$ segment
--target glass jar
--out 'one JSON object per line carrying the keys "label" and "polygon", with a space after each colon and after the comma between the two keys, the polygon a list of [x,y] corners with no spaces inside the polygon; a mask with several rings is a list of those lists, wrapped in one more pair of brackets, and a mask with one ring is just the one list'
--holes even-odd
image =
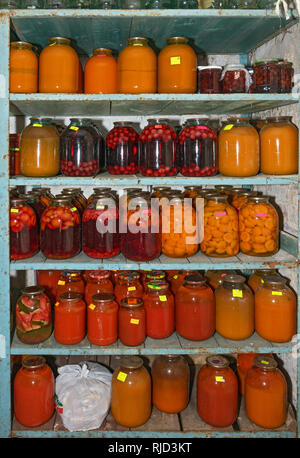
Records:
{"label": "glass jar", "polygon": [[84,74],[84,92],[92,94],[113,94],[118,93],[117,68],[117,61],[113,56],[113,52],[111,49],[103,48],[98,48],[93,50],[93,56],[88,59],[85,65]]}
{"label": "glass jar", "polygon": [[26,201],[35,212],[38,220],[40,223],[40,219],[44,210],[47,208],[45,204],[41,201],[36,193],[29,192],[25,195],[20,195],[20,198],[25,199]]}
{"label": "glass jar", "polygon": [[143,287],[140,282],[140,274],[136,272],[130,272],[118,273],[114,294],[119,305],[121,305],[121,300],[125,298],[132,297],[143,298]]}
{"label": "glass jar", "polygon": [[81,249],[81,220],[80,215],[76,207],[73,207],[70,201],[67,197],[63,198],[54,198],[49,206],[44,212],[41,219],[41,224],[40,243],[42,252],[46,258],[55,259],[65,259],[70,258],[78,254]]}
{"label": "glass jar", "polygon": [[125,122],[115,122],[114,127],[108,134],[106,138],[107,169],[110,174],[117,175],[130,175],[139,172],[138,161],[139,135],[134,129]]}
{"label": "glass jar", "polygon": [[35,118],[30,118],[30,124],[23,129],[20,140],[20,171],[22,175],[32,177],[49,177],[57,175],[59,171],[59,159],[60,155],[59,136],[57,130],[49,119],[33,117]]}
{"label": "glass jar", "polygon": [[151,195],[152,198],[158,198],[162,197],[164,193],[168,191],[172,191],[171,187],[168,187],[163,186],[159,187],[152,187],[153,191]]}
{"label": "glass jar", "polygon": [[247,372],[253,365],[254,360],[257,355],[259,354],[255,353],[243,353],[237,355],[237,370],[239,385],[239,390],[242,396],[244,396],[245,392],[245,380]]}
{"label": "glass jar", "polygon": [[49,207],[51,202],[54,198],[50,191],[50,188],[33,188],[31,192],[32,193],[36,193],[38,196],[41,202],[47,207]]}
{"label": "glass jar", "polygon": [[217,134],[208,125],[208,119],[188,119],[185,125],[179,136],[180,165],[179,170],[182,175],[187,176],[207,176],[216,175],[218,171],[217,166]]}
{"label": "glass jar", "polygon": [[197,88],[197,56],[192,47],[188,44],[189,40],[184,37],[172,37],[167,40],[167,46],[160,51],[158,58],[158,93],[195,93]]}
{"label": "glass jar", "polygon": [[89,196],[87,200],[87,203],[86,208],[88,204],[89,205],[95,196],[105,194],[112,194],[113,190],[112,192],[111,188],[106,187],[100,188],[93,188],[93,193]]}
{"label": "glass jar", "polygon": [[184,197],[187,198],[193,198],[199,196],[199,194],[202,190],[202,186],[185,186],[184,189]]}
{"label": "glass jar", "polygon": [[188,404],[189,398],[190,368],[186,360],[183,356],[177,355],[163,355],[155,357],[152,367],[152,394],[154,406],[161,411],[170,414],[176,414],[185,409]]}
{"label": "glass jar", "polygon": [[10,42],[10,58],[9,81],[9,89],[10,93],[36,93],[38,86],[38,59],[32,48],[33,48],[30,43],[18,41],[20,42]]}
{"label": "glass jar", "polygon": [[127,47],[120,52],[118,60],[118,77],[119,93],[135,94],[156,93],[157,91],[157,58],[155,53],[148,44],[148,39],[141,37],[135,37],[127,39]]}
{"label": "glass jar", "polygon": [[70,292],[78,293],[83,296],[85,292],[85,285],[83,277],[81,271],[62,271],[57,283],[56,290],[56,296],[57,300],[63,293]]}
{"label": "glass jar", "polygon": [[259,172],[260,152],[259,136],[256,130],[249,122],[249,118],[230,118],[225,126],[224,125],[219,134],[218,141],[219,172],[225,176],[234,176],[241,177],[254,176]]}
{"label": "glass jar", "polygon": [[233,192],[231,196],[231,205],[238,211],[245,206],[248,202],[249,198],[257,196],[257,192],[246,190],[244,188],[244,190]]}
{"label": "glass jar", "polygon": [[53,37],[49,39],[49,45],[44,48],[41,53],[39,59],[39,93],[77,93],[79,85],[79,60],[76,51],[70,46],[71,40],[66,38],[58,37]]}
{"label": "glass jar", "polygon": [[238,381],[236,375],[229,366],[229,361],[225,356],[214,355],[206,358],[206,365],[202,366],[198,373],[197,380],[197,408],[200,418],[208,424],[215,427],[227,427],[233,424],[237,418],[238,410]]}
{"label": "glass jar", "polygon": [[252,80],[250,76],[249,72],[244,65],[238,64],[231,64],[225,66],[221,75],[221,79],[223,86],[223,93],[247,93],[251,84]]}
{"label": "glass jar", "polygon": [[248,285],[254,293],[255,293],[257,289],[260,285],[264,283],[264,277],[268,275],[272,275],[272,276],[276,275],[281,276],[273,269],[261,269],[259,270],[255,270],[251,275],[248,280]]}
{"label": "glass jar", "polygon": [[227,275],[235,275],[237,271],[231,270],[209,270],[205,273],[205,277],[209,286],[215,290],[218,286],[222,285],[223,281]]}
{"label": "glass jar", "polygon": [[234,256],[239,252],[238,217],[237,211],[228,203],[228,199],[226,195],[211,194],[206,197],[207,203],[204,209],[204,237],[200,246],[203,253],[208,256],[217,257],[230,257]]}
{"label": "glass jar", "polygon": [[143,176],[152,176],[157,177],[172,176],[177,173],[177,136],[173,128],[169,125],[167,120],[161,119],[150,119],[140,135],[140,154],[139,161],[140,171]]}
{"label": "glass jar", "polygon": [[87,302],[87,338],[92,345],[105,346],[113,344],[117,339],[118,335],[117,331],[118,309],[118,305],[114,299],[114,295],[109,293],[94,294],[91,301]]}
{"label": "glass jar", "polygon": [[212,289],[206,284],[205,279],[202,275],[190,275],[185,278],[183,285],[179,287],[175,295],[176,313],[176,332],[182,337],[189,340],[198,341],[205,340],[211,337],[215,331],[215,301]]}
{"label": "glass jar", "polygon": [[52,304],[53,306],[56,298],[56,294],[57,284],[59,280],[61,275],[61,271],[59,270],[38,270],[36,271],[37,279],[37,285],[42,286],[45,290],[48,297],[50,298]]}
{"label": "glass jar", "polygon": [[26,344],[37,344],[43,342],[49,338],[52,332],[51,304],[49,298],[44,292],[44,288],[40,286],[31,286],[24,288],[21,292],[22,294],[19,298],[16,304],[16,333],[20,341]]}
{"label": "glass jar", "polygon": [[9,164],[10,176],[20,175],[20,134],[9,134]]}
{"label": "glass jar", "polygon": [[110,271],[94,270],[96,271],[90,271],[87,276],[87,280],[85,290],[85,300],[86,304],[91,304],[93,296],[97,294],[107,293],[112,294],[114,293],[114,287],[112,282],[110,278]]}
{"label": "glass jar", "polygon": [[53,372],[47,364],[45,358],[41,356],[36,355],[26,357],[22,362],[22,366],[17,373],[14,380],[14,414],[17,421],[22,425],[28,427],[34,427],[39,426],[47,422],[52,416],[54,412],[54,398],[55,382]]}
{"label": "glass jar", "polygon": [[112,380],[111,407],[111,412],[116,422],[122,426],[130,428],[139,426],[147,422],[151,413],[151,378],[147,370],[143,365],[143,361],[140,357],[134,356],[126,356],[121,359],[120,366],[114,372]]}
{"label": "glass jar", "polygon": [[222,82],[221,84],[222,66],[198,66],[198,93],[207,94],[222,94]]}
{"label": "glass jar", "polygon": [[72,190],[74,192],[78,202],[79,202],[82,208],[85,209],[87,205],[87,200],[81,188],[64,188],[62,192],[68,191]]}
{"label": "glass jar", "polygon": [[287,414],[287,384],[284,376],[281,371],[277,368],[277,363],[273,358],[262,356],[257,356],[254,360],[254,365],[247,373],[245,383],[245,405],[246,413],[250,421],[259,426],[266,429],[274,429],[280,427],[286,422]]}
{"label": "glass jar", "polygon": [[36,213],[23,199],[17,198],[13,198],[10,202],[10,221],[9,225],[10,243],[10,260],[17,260],[29,258],[35,255],[39,249],[38,225]]}
{"label": "glass jar", "polygon": [[133,346],[133,347],[141,345],[145,341],[146,335],[146,314],[144,306],[142,299],[135,297],[128,297],[121,300],[118,317],[118,332],[119,338],[122,344],[128,346]]}
{"label": "glass jar", "polygon": [[225,276],[222,284],[215,290],[216,310],[216,330],[220,335],[226,339],[235,340],[243,340],[248,338],[254,333],[254,297],[252,292],[249,287],[245,284],[246,279],[240,275]]}
{"label": "glass jar", "polygon": [[285,61],[281,61],[280,63],[279,61],[280,71],[280,92],[283,93],[292,93],[294,71],[292,62]]}
{"label": "glass jar", "polygon": [[232,193],[233,187],[232,185],[217,185],[213,188],[215,188],[215,191],[214,191],[211,189],[207,189],[204,191],[212,192],[216,192],[219,194],[228,196],[228,199]]}
{"label": "glass jar", "polygon": [[86,326],[86,305],[82,298],[81,294],[74,292],[66,292],[59,296],[54,309],[54,336],[56,341],[65,345],[73,345],[79,343],[84,339]]}
{"label": "glass jar", "polygon": [[178,289],[183,283],[186,276],[191,275],[198,275],[199,273],[198,271],[192,270],[181,270],[173,273],[168,276],[168,280],[170,284],[172,293],[173,293],[174,297]]}
{"label": "glass jar", "polygon": [[254,92],[257,93],[279,93],[281,84],[281,70],[278,59],[267,59],[256,61],[254,65],[254,85],[255,83]]}
{"label": "glass jar", "polygon": [[170,336],[175,331],[175,319],[174,298],[171,292],[170,292],[168,283],[160,281],[154,281],[147,284],[143,298],[146,314],[146,333],[148,337],[155,339],[164,339]]}
{"label": "glass jar", "polygon": [[243,253],[252,256],[273,256],[279,249],[279,218],[276,210],[270,202],[268,197],[264,196],[258,196],[256,197],[251,197],[246,205],[239,211],[239,224],[240,248]]}
{"label": "glass jar", "polygon": [[279,343],[291,341],[296,332],[296,308],[297,300],[293,291],[288,287],[286,279],[277,275],[268,275],[264,277],[264,282],[258,288],[255,293],[255,328],[257,333],[263,338],[269,341]]}
{"label": "glass jar", "polygon": [[261,129],[260,134],[261,156],[261,172],[266,174],[275,175],[281,175],[298,174],[298,162],[299,152],[298,129],[292,122],[292,116],[279,116],[277,117],[267,118],[267,124]]}

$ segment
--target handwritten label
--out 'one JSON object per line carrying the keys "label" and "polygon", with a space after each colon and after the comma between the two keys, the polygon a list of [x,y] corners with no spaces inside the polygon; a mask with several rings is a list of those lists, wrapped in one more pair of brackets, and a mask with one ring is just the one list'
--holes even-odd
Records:
{"label": "handwritten label", "polygon": [[181,57],[179,56],[175,56],[177,57],[171,57],[170,60],[171,65],[180,65],[181,63]]}
{"label": "handwritten label", "polygon": [[222,377],[224,376],[216,376],[215,378],[216,382],[225,382],[224,378]]}
{"label": "handwritten label", "polygon": [[167,300],[167,298],[164,294],[163,296],[159,296],[160,301],[162,302],[166,302]]}
{"label": "handwritten label", "polygon": [[282,296],[282,292],[276,291],[272,291],[272,295],[277,296]]}
{"label": "handwritten label", "polygon": [[128,291],[135,291],[136,289],[136,287],[134,286],[132,287],[128,287]]}
{"label": "handwritten label", "polygon": [[59,280],[58,283],[58,285],[65,285],[65,281]]}
{"label": "handwritten label", "polygon": [[90,304],[89,307],[89,309],[93,310],[97,307],[93,304]]}
{"label": "handwritten label", "polygon": [[224,128],[224,131],[232,130],[231,129],[235,126],[232,124],[228,124],[230,125],[226,125]]}
{"label": "handwritten label", "polygon": [[122,382],[126,382],[125,381],[127,377],[127,374],[123,372],[119,372],[117,377],[117,381],[118,380]]}
{"label": "handwritten label", "polygon": [[234,289],[233,288],[232,293],[233,297],[243,298],[243,292],[242,290]]}
{"label": "handwritten label", "polygon": [[131,319],[130,322],[131,324],[138,325],[139,323],[139,319]]}

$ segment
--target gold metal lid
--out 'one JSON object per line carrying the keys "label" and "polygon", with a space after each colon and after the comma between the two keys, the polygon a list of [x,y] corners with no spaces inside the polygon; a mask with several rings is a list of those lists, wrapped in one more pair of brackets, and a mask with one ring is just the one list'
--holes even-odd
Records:
{"label": "gold metal lid", "polygon": [[137,369],[143,366],[143,361],[140,357],[136,356],[125,356],[124,358],[123,356],[120,362],[120,366],[127,369]]}
{"label": "gold metal lid", "polygon": [[64,301],[71,302],[80,300],[82,297],[83,296],[79,293],[73,292],[65,292],[59,296],[59,300],[62,301]]}
{"label": "gold metal lid", "polygon": [[143,301],[141,298],[133,297],[129,297],[121,300],[121,306],[126,308],[130,308],[130,309],[139,307],[143,305]]}
{"label": "gold metal lid", "polygon": [[212,367],[221,369],[224,368],[228,367],[230,363],[228,359],[226,357],[219,355],[214,355],[207,357],[206,360],[207,365]]}
{"label": "gold metal lid", "polygon": [[99,293],[92,296],[92,301],[96,303],[103,303],[110,302],[114,301],[114,295],[109,293]]}
{"label": "gold metal lid", "polygon": [[42,356],[27,356],[22,362],[23,369],[24,368],[31,370],[35,370],[43,367],[46,363],[46,359]]}
{"label": "gold metal lid", "polygon": [[254,358],[254,362],[253,365],[265,371],[271,371],[277,368],[278,365],[274,358],[272,357],[260,355],[259,355]]}

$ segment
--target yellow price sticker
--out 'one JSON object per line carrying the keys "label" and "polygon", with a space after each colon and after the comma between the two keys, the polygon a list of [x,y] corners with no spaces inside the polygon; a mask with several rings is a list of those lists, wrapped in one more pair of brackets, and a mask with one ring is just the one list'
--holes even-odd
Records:
{"label": "yellow price sticker", "polygon": [[282,296],[282,292],[276,291],[272,291],[272,295],[277,296]]}
{"label": "yellow price sticker", "polygon": [[167,300],[167,298],[164,294],[163,296],[159,296],[160,301],[162,302],[166,302]]}
{"label": "yellow price sticker", "polygon": [[65,281],[59,280],[58,283],[58,285],[65,285]]}
{"label": "yellow price sticker", "polygon": [[232,291],[233,297],[243,298],[243,292],[242,290],[234,289]]}
{"label": "yellow price sticker", "polygon": [[178,275],[174,275],[173,278],[173,279],[177,280],[175,279],[178,279]]}
{"label": "yellow price sticker", "polygon": [[93,304],[90,304],[89,307],[89,309],[93,310],[97,307]]}
{"label": "yellow price sticker", "polygon": [[78,208],[74,207],[72,208],[71,209],[72,213],[73,212],[77,211],[77,209]]}
{"label": "yellow price sticker", "polygon": [[17,209],[13,209],[12,207],[11,212],[12,213],[17,213],[20,211]]}
{"label": "yellow price sticker", "polygon": [[70,126],[70,128],[69,129],[74,131],[78,131],[79,129],[79,127],[75,126]]}
{"label": "yellow price sticker", "polygon": [[224,131],[232,130],[231,129],[235,126],[233,124],[229,124],[224,127]]}
{"label": "yellow price sticker", "polygon": [[33,126],[36,127],[43,127],[43,125],[42,124],[34,123]]}
{"label": "yellow price sticker", "polygon": [[261,363],[267,365],[269,365],[269,362],[264,360],[261,360]]}
{"label": "yellow price sticker", "polygon": [[61,303],[57,302],[56,301],[55,306],[59,306],[59,304]]}
{"label": "yellow price sticker", "polygon": [[180,65],[181,63],[181,57],[179,56],[175,56],[177,57],[171,57],[170,60],[171,65]]}
{"label": "yellow price sticker", "polygon": [[136,287],[134,286],[132,287],[128,287],[128,291],[135,291],[136,289]]}
{"label": "yellow price sticker", "polygon": [[97,209],[101,210],[106,208],[104,207],[106,206],[101,205],[97,205],[96,208]]}
{"label": "yellow price sticker", "polygon": [[127,374],[123,372],[120,371],[118,374],[117,379],[118,380],[122,382],[126,382],[125,381],[127,377]]}
{"label": "yellow price sticker", "polygon": [[224,376],[216,376],[215,378],[216,382],[225,382],[224,378],[222,377]]}
{"label": "yellow price sticker", "polygon": [[130,322],[132,324],[138,325],[139,324],[139,320],[137,319],[131,319]]}
{"label": "yellow price sticker", "polygon": [[50,46],[48,47],[56,45],[56,42],[54,42],[48,45]]}

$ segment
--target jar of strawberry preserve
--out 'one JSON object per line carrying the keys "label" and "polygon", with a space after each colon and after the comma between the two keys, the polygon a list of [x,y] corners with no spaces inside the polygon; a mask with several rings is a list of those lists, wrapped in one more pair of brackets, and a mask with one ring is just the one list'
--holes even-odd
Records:
{"label": "jar of strawberry preserve", "polygon": [[44,212],[41,219],[41,229],[40,238],[41,250],[46,258],[59,259],[65,259],[73,257],[80,252],[81,246],[81,221],[79,213],[76,207],[73,207],[70,201],[67,197],[62,197],[58,198],[54,198],[49,206]]}
{"label": "jar of strawberry preserve", "polygon": [[13,198],[10,203],[10,260],[16,260],[23,259],[32,257],[38,252],[39,248],[38,223],[36,214],[32,207],[27,204],[25,200],[18,198]]}
{"label": "jar of strawberry preserve", "polygon": [[250,76],[249,72],[244,65],[240,64],[231,64],[225,66],[222,73],[221,78],[223,85],[223,93],[247,93],[250,87],[252,80]]}
{"label": "jar of strawberry preserve", "polygon": [[140,160],[139,158],[140,171],[143,176],[152,176],[157,177],[172,176],[177,173],[177,136],[173,128],[167,124],[168,121],[161,119],[151,119],[140,135]]}
{"label": "jar of strawberry preserve", "polygon": [[122,344],[128,346],[137,346],[141,345],[144,341],[146,337],[146,314],[144,306],[142,299],[135,297],[128,297],[121,300],[121,307],[119,308],[118,323],[118,332],[119,338]]}
{"label": "jar of strawberry preserve", "polygon": [[94,270],[96,271],[90,271],[87,275],[87,280],[85,290],[85,301],[88,305],[92,303],[92,297],[97,294],[108,293],[113,295],[114,289],[113,284],[110,278],[110,271]]}
{"label": "jar of strawberry preserve", "polygon": [[40,286],[32,286],[24,288],[21,292],[22,294],[18,300],[16,306],[16,333],[20,341],[26,344],[38,344],[48,339],[52,332],[51,304],[49,298],[44,292],[44,288]]}
{"label": "jar of strawberry preserve", "polygon": [[173,294],[170,292],[168,283],[164,282],[154,281],[147,284],[143,298],[146,314],[146,333],[148,337],[155,339],[163,339],[169,337],[174,332],[175,328],[174,299]]}
{"label": "jar of strawberry preserve", "polygon": [[118,336],[117,332],[118,314],[118,305],[114,299],[114,295],[109,293],[101,293],[93,295],[91,302],[87,302],[87,336],[90,343],[94,345],[105,346],[110,345],[116,341]]}
{"label": "jar of strawberry preserve", "polygon": [[222,93],[222,82],[221,84],[222,66],[198,66],[198,93],[207,94],[218,94]]}
{"label": "jar of strawberry preserve", "polygon": [[217,134],[209,127],[207,118],[205,119],[191,119],[187,120],[184,128],[179,135],[179,164],[180,162],[179,170],[182,175],[187,176],[207,176],[216,175],[217,171]]}
{"label": "jar of strawberry preserve", "polygon": [[85,290],[85,285],[84,280],[82,276],[81,271],[62,271],[58,280],[56,288],[56,297],[59,298],[63,293],[68,292],[73,292],[80,293],[83,297]]}
{"label": "jar of strawberry preserve", "polygon": [[108,134],[106,138],[107,169],[110,174],[117,175],[128,175],[138,173],[138,157],[139,135],[131,126],[129,126],[124,122],[115,122],[114,127]]}
{"label": "jar of strawberry preserve", "polygon": [[54,308],[54,336],[56,341],[65,345],[72,345],[80,342],[85,338],[86,320],[86,305],[82,299],[82,295],[74,292],[67,292],[59,296]]}
{"label": "jar of strawberry preserve", "polygon": [[278,59],[267,59],[256,61],[254,65],[254,81],[255,85],[254,92],[257,93],[279,93],[281,85],[281,70]]}
{"label": "jar of strawberry preserve", "polygon": [[115,286],[115,291],[114,291],[116,299],[119,305],[121,304],[121,300],[127,297],[132,297],[143,298],[143,287],[139,280],[140,278],[140,274],[136,272],[125,272],[118,274],[117,279]]}

